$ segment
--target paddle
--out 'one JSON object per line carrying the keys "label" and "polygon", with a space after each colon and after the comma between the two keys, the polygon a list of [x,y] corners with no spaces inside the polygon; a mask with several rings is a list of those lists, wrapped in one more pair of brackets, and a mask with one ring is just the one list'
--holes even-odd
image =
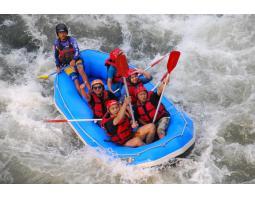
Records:
{"label": "paddle", "polygon": [[44,122],[51,123],[56,123],[71,122],[85,122],[96,121],[100,121],[103,119],[73,119],[69,120],[65,119],[47,119],[45,120],[44,121]]}
{"label": "paddle", "polygon": [[[172,51],[169,56],[168,62],[167,65],[167,73],[161,78],[164,79],[166,77],[168,79],[170,75],[170,74],[172,71],[176,66],[180,56],[180,52],[178,51]],[[166,82],[165,81],[164,85],[159,101],[157,107],[153,120],[153,122],[154,124],[157,117],[158,113],[158,112],[162,99],[166,86]]]}
{"label": "paddle", "polygon": [[[117,69],[119,73],[123,78],[123,80],[125,88],[127,95],[127,97],[131,96],[129,94],[126,78],[128,77],[128,73],[129,69],[126,57],[124,54],[121,54],[121,56],[120,54],[116,60],[116,63]],[[132,108],[131,102],[130,104],[129,102],[130,111],[133,123],[134,121],[135,123],[134,114]]]}
{"label": "paddle", "polygon": [[[36,78],[40,79],[48,79],[49,77],[54,75],[57,74],[57,71],[55,71],[47,75],[41,75]],[[66,69],[66,68],[70,65],[66,66],[62,68],[61,68],[60,72],[61,72]]]}
{"label": "paddle", "polygon": [[146,68],[143,70],[146,71],[151,68],[153,67],[164,59],[168,54],[169,53],[166,54],[154,62]]}

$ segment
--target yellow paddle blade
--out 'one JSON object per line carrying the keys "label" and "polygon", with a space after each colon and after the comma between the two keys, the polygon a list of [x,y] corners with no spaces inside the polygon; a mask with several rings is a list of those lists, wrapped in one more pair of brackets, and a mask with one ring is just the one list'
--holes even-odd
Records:
{"label": "yellow paddle blade", "polygon": [[37,77],[39,79],[48,79],[50,77],[47,75],[42,75]]}

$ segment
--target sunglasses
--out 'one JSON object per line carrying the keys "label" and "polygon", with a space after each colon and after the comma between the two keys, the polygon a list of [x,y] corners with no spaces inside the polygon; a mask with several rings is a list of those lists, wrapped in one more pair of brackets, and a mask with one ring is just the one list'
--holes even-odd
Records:
{"label": "sunglasses", "polygon": [[102,89],[102,86],[95,86],[91,88],[94,90],[101,89]]}

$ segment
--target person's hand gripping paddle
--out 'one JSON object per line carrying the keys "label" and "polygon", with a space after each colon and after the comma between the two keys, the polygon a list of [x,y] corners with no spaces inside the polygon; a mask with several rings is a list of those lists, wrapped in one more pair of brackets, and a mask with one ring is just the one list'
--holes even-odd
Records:
{"label": "person's hand gripping paddle", "polygon": [[[167,73],[163,75],[162,81],[166,76],[166,80],[168,80],[171,72],[172,72],[172,71],[176,66],[180,56],[180,52],[178,51],[172,51],[169,56],[168,62],[167,65]],[[159,101],[157,107],[153,120],[153,122],[154,124],[157,117],[158,113],[158,112],[162,99],[166,86],[167,83],[165,81],[164,85]]]}

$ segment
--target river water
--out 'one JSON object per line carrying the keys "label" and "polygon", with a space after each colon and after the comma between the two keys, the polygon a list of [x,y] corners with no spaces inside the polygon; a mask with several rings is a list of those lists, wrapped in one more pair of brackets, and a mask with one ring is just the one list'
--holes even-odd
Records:
{"label": "river water", "polygon": [[[255,46],[255,15],[0,15],[0,169],[0,183],[255,183]],[[42,120],[46,118],[62,118],[53,105],[53,79],[41,81],[36,78],[38,75],[50,73],[54,70],[54,62],[52,44],[55,38],[55,25],[60,22],[66,23],[70,29],[70,34],[76,38],[81,49],[96,49],[108,52],[116,47],[120,47],[126,52],[131,63],[143,68],[149,65],[153,59],[160,57],[174,48],[182,52],[181,58],[171,77],[170,84],[166,91],[166,95],[175,102],[178,108],[183,109],[194,120],[196,136],[196,144],[190,155],[174,167],[168,166],[163,168],[141,169],[125,166],[119,161],[111,161],[81,143],[72,133],[71,129],[65,124],[45,124]],[[150,70],[154,77],[154,82],[160,79],[165,69],[162,63]]]}

